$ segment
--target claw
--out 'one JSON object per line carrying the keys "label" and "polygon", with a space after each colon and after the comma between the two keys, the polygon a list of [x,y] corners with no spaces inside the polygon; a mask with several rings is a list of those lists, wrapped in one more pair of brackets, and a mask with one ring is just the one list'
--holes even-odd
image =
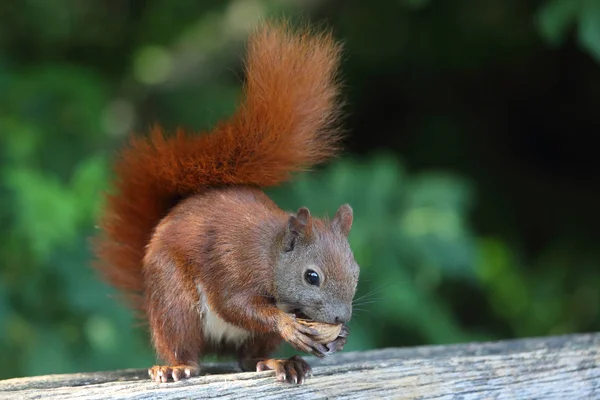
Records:
{"label": "claw", "polygon": [[285,382],[292,384],[302,384],[312,373],[311,367],[300,357],[294,356],[287,359],[269,359],[258,362],[256,366],[256,371],[259,372],[269,370],[274,370],[276,374],[276,381]]}
{"label": "claw", "polygon": [[183,378],[189,378],[192,376],[198,375],[199,371],[199,367],[197,366],[179,365],[181,366],[154,366],[148,369],[149,377],[154,381],[158,383],[165,383],[172,379],[175,383]]}
{"label": "claw", "polygon": [[349,329],[347,325],[343,325],[339,335],[338,336],[338,337],[342,337],[344,338],[348,336],[349,334]]}

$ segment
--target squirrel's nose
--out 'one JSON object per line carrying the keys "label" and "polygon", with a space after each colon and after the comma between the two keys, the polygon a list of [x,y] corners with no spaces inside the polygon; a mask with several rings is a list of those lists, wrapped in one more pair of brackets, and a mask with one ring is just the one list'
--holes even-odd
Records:
{"label": "squirrel's nose", "polygon": [[348,307],[334,317],[335,324],[342,324],[346,323],[350,320],[352,312],[352,308]]}

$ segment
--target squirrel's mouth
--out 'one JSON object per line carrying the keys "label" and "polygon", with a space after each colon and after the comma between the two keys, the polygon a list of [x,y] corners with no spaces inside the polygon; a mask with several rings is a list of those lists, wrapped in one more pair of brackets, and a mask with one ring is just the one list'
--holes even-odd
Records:
{"label": "squirrel's mouth", "polygon": [[294,305],[284,302],[276,302],[276,306],[280,309],[289,314],[292,314],[296,318],[308,320],[312,320],[313,319],[303,312],[303,310],[296,305]]}
{"label": "squirrel's mouth", "polygon": [[301,311],[303,310],[298,309],[295,309],[291,310],[291,312],[295,317],[301,319],[310,320],[312,319]]}

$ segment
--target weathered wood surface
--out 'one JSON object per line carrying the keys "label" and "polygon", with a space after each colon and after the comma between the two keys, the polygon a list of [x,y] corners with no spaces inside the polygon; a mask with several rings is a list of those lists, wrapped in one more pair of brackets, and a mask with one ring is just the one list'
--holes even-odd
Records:
{"label": "weathered wood surface", "polygon": [[232,363],[213,364],[205,366],[203,376],[175,383],[156,384],[148,380],[146,370],[132,370],[23,378],[0,381],[0,399],[194,399],[217,398],[248,399],[259,398],[270,399],[290,397],[304,399],[329,398],[468,399],[600,399],[600,333],[488,343],[375,350],[367,352],[341,353],[324,360],[309,359],[315,375],[302,385],[291,385],[274,382],[273,372],[240,373]]}

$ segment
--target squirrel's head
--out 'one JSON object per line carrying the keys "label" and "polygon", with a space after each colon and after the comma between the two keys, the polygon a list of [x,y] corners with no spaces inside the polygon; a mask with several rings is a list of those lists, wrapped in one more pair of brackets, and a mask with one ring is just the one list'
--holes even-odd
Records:
{"label": "squirrel's head", "polygon": [[307,208],[300,208],[297,213],[290,215],[278,253],[278,261],[275,268],[275,296],[278,307],[285,311],[317,321],[335,324],[348,322],[352,314],[352,303],[356,290],[359,274],[359,267],[355,260],[347,239],[353,220],[353,209],[347,204],[341,206],[331,221],[313,218]]}

